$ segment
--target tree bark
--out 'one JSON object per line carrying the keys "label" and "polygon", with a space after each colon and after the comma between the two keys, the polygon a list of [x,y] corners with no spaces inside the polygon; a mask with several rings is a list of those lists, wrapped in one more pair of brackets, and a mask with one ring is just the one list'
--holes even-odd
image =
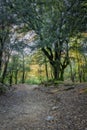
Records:
{"label": "tree bark", "polygon": [[12,86],[13,80],[13,72],[11,70],[9,78],[9,82],[10,86]]}
{"label": "tree bark", "polygon": [[2,77],[1,81],[3,84],[6,76],[6,74],[9,61],[10,54],[9,56],[8,54],[8,58],[5,64],[4,69],[2,75],[1,79]]}
{"label": "tree bark", "polygon": [[0,71],[1,71],[2,59],[3,54],[3,50],[4,44],[3,45],[1,38],[0,41]]}
{"label": "tree bark", "polygon": [[24,54],[23,57],[23,66],[22,70],[23,68],[22,79],[22,83],[25,83],[25,65]]}
{"label": "tree bark", "polygon": [[18,70],[16,70],[15,75],[15,84],[19,83],[18,82]]}
{"label": "tree bark", "polygon": [[55,52],[55,59],[53,59],[53,54],[51,48],[48,48],[49,52],[44,48],[42,48],[42,50],[47,57],[48,58],[53,70],[54,78],[55,80],[59,80],[60,66],[60,56],[58,60],[58,54],[59,53]]}
{"label": "tree bark", "polygon": [[64,81],[64,69],[62,69],[60,75],[60,80],[63,81]]}
{"label": "tree bark", "polygon": [[45,55],[45,67],[46,77],[47,81],[49,77],[48,76],[48,67],[46,57]]}

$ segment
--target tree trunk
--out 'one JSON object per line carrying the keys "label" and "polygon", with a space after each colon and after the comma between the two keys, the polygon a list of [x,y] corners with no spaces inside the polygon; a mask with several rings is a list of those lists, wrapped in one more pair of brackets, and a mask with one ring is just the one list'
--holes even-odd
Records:
{"label": "tree trunk", "polygon": [[52,66],[54,71],[53,70],[54,74],[54,78],[55,80],[59,80],[59,76],[60,72],[59,65],[57,67],[57,63],[55,66],[55,64]]}
{"label": "tree trunk", "polygon": [[82,71],[79,70],[78,74],[79,72],[79,81],[81,84],[82,80]]}
{"label": "tree trunk", "polygon": [[1,72],[1,68],[2,60],[2,51],[0,49],[0,70]]}
{"label": "tree trunk", "polygon": [[16,70],[15,75],[15,84],[17,84],[18,80],[18,70]]}
{"label": "tree trunk", "polygon": [[0,71],[1,71],[2,59],[3,53],[4,43],[2,43],[2,39],[0,39],[0,43],[1,41],[0,46]]}
{"label": "tree trunk", "polygon": [[2,75],[1,79],[2,77],[1,81],[3,84],[6,76],[7,68],[8,67],[9,59],[10,55],[8,55],[8,58],[5,64],[4,70],[3,71]]}
{"label": "tree trunk", "polygon": [[24,54],[23,56],[23,66],[22,70],[23,68],[22,79],[22,83],[25,83],[25,65],[24,61],[25,63],[24,58]]}
{"label": "tree trunk", "polygon": [[13,72],[10,72],[9,81],[10,86],[12,86],[13,80]]}
{"label": "tree trunk", "polygon": [[64,69],[62,69],[60,75],[60,80],[63,81],[64,81]]}
{"label": "tree trunk", "polygon": [[55,58],[53,58],[53,53],[51,49],[52,48],[47,48],[47,50],[44,48],[42,48],[42,50],[47,57],[48,58],[53,70],[54,78],[55,80],[59,80],[60,66],[60,57],[61,59],[60,54],[58,54],[56,50],[55,54]]}
{"label": "tree trunk", "polygon": [[48,81],[48,67],[46,59],[46,55],[45,58],[45,66],[46,78]]}

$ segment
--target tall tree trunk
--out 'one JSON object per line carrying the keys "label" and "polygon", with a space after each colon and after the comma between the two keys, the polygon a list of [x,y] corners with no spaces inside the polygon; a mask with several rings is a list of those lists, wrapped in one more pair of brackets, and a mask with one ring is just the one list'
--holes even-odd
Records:
{"label": "tall tree trunk", "polygon": [[54,74],[54,78],[55,80],[59,80],[59,73],[60,75],[59,66],[58,68],[57,63],[55,66],[55,64],[52,66],[54,71],[53,70]]}
{"label": "tall tree trunk", "polygon": [[25,65],[24,54],[23,57],[23,66],[22,70],[23,68],[22,79],[22,83],[25,83]]}
{"label": "tall tree trunk", "polygon": [[54,77],[56,80],[60,80],[60,72],[61,58],[61,51],[60,44],[61,43],[55,42],[55,49],[54,62],[54,66],[53,64],[54,68]]}
{"label": "tall tree trunk", "polygon": [[9,61],[9,59],[10,55],[8,55],[7,61],[6,61],[2,75],[1,79],[2,77],[1,81],[3,84],[6,76],[6,74]]}
{"label": "tall tree trunk", "polygon": [[0,71],[1,71],[2,59],[3,54],[4,42],[3,44],[2,39],[0,39]]}
{"label": "tall tree trunk", "polygon": [[48,67],[46,57],[45,55],[45,67],[46,77],[47,81],[49,77],[48,76]]}
{"label": "tall tree trunk", "polygon": [[9,82],[10,86],[12,86],[13,80],[13,72],[11,70],[9,78]]}
{"label": "tall tree trunk", "polygon": [[82,71],[80,69],[78,73],[79,75],[79,81],[81,84],[82,80]]}
{"label": "tall tree trunk", "polygon": [[1,72],[1,68],[2,60],[2,51],[0,49],[0,70]]}
{"label": "tall tree trunk", "polygon": [[60,75],[60,80],[63,81],[64,81],[64,69],[62,69]]}
{"label": "tall tree trunk", "polygon": [[16,70],[15,75],[15,84],[19,83],[18,82],[18,70]]}

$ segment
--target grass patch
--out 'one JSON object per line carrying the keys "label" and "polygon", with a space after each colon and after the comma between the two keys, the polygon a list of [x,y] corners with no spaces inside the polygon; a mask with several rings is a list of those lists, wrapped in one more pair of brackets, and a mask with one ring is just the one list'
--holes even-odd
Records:
{"label": "grass patch", "polygon": [[37,84],[37,85],[41,83],[41,82],[42,81],[37,78],[32,78],[28,80],[27,79],[26,83],[32,85]]}

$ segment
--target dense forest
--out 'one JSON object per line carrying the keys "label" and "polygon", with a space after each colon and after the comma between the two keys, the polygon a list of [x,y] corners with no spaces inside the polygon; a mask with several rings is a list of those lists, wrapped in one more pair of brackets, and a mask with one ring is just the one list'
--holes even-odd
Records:
{"label": "dense forest", "polygon": [[10,85],[14,84],[23,83],[39,83],[44,81],[55,80],[57,81],[70,80],[74,82],[87,82],[87,0],[59,0],[61,1],[55,0],[18,0],[0,0],[0,82],[6,84],[10,84]]}

